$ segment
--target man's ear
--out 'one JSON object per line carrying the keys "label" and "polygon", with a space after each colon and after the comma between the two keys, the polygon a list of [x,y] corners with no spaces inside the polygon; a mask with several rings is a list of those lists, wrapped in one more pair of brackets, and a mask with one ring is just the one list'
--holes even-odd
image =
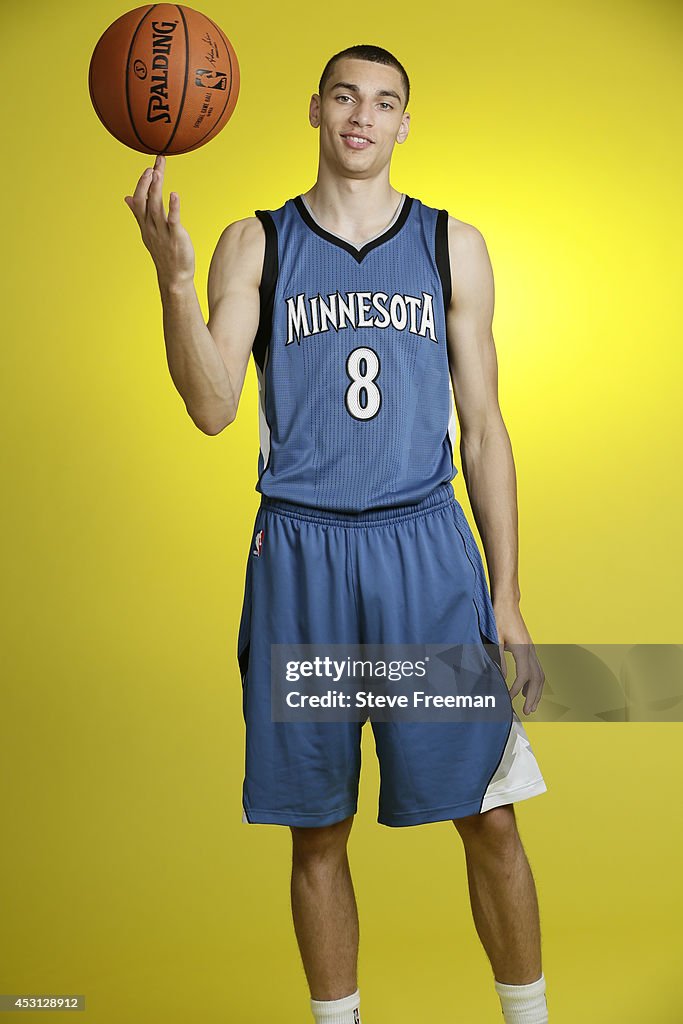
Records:
{"label": "man's ear", "polygon": [[311,96],[309,107],[309,121],[313,127],[318,127],[320,123],[320,110],[321,100],[320,95],[316,93]]}
{"label": "man's ear", "polygon": [[410,124],[410,113],[404,113],[401,124],[396,139],[397,143],[402,144],[408,136]]}

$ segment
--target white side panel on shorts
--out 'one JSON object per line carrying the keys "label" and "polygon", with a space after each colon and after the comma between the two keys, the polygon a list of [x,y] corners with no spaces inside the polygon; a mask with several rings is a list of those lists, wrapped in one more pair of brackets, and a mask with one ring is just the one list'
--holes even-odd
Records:
{"label": "white side panel on shorts", "polygon": [[245,810],[242,807],[242,823],[249,823]]}
{"label": "white side panel on shorts", "polygon": [[487,788],[483,801],[481,811],[486,811],[494,807],[513,802],[546,792],[547,788],[524,728],[519,718],[513,708],[513,720],[505,749],[497,770]]}

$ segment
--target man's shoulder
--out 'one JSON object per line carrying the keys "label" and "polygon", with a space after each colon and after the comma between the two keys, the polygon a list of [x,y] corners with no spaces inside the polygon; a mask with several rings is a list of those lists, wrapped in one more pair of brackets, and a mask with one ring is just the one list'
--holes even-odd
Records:
{"label": "man's shoulder", "polygon": [[449,254],[459,255],[469,252],[473,254],[486,248],[482,232],[474,225],[452,215],[447,209],[435,206],[431,207],[420,201],[423,207],[430,210],[434,213],[441,215],[446,214],[447,218],[447,230]]}
{"label": "man's shoulder", "polygon": [[257,259],[263,256],[265,245],[265,232],[263,224],[257,216],[250,216],[233,221],[224,228],[218,240],[215,251],[220,254],[234,254],[248,260],[252,258]]}
{"label": "man's shoulder", "polygon": [[209,274],[210,283],[216,279],[222,282],[232,279],[248,281],[258,283],[261,279],[266,247],[264,229],[258,218],[254,216],[239,219],[227,225],[221,233],[212,256]]}
{"label": "man's shoulder", "polygon": [[451,308],[460,303],[469,294],[479,294],[490,287],[492,276],[491,261],[483,234],[476,226],[448,215],[448,241],[451,287]]}
{"label": "man's shoulder", "polygon": [[451,246],[470,247],[477,247],[484,243],[484,237],[479,228],[468,222],[459,219],[449,214],[448,217],[448,230],[449,242]]}
{"label": "man's shoulder", "polygon": [[490,269],[490,259],[486,242],[482,232],[474,225],[449,215],[448,220],[448,244],[453,294],[456,288],[456,279],[461,279],[471,271],[475,276],[488,273]]}
{"label": "man's shoulder", "polygon": [[225,238],[232,242],[243,242],[246,244],[252,243],[263,236],[264,230],[262,222],[258,217],[254,215],[236,220],[227,225],[224,229],[220,237]]}
{"label": "man's shoulder", "polygon": [[236,248],[262,256],[269,228],[273,223],[278,224],[281,215],[287,206],[288,201],[277,209],[257,209],[254,215],[238,219],[226,226],[219,239],[219,245],[223,248]]}

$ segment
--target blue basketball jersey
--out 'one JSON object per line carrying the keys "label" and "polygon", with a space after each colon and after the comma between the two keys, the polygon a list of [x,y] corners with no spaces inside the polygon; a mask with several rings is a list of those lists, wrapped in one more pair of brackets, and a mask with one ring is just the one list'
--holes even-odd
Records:
{"label": "blue basketball jersey", "polygon": [[455,417],[446,340],[446,316],[451,294],[446,210],[436,210],[405,194],[392,222],[383,232],[359,247],[320,226],[301,194],[274,211],[255,210],[265,229],[266,247],[260,290],[260,321],[253,348],[259,391],[259,452],[256,490],[269,497],[329,510],[354,512],[419,502],[458,473],[453,463]]}

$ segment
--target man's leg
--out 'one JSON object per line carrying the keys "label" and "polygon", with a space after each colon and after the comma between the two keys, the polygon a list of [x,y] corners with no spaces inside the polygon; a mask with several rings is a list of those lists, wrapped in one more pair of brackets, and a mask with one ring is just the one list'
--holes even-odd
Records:
{"label": "man's leg", "polygon": [[482,813],[452,820],[464,843],[471,905],[475,927],[494,971],[495,980],[504,984],[523,985],[536,981],[542,973],[539,911],[533,877],[517,828],[513,805],[507,804]]}
{"label": "man's leg", "polygon": [[359,932],[358,914],[347,854],[347,842],[353,822],[353,815],[343,821],[324,827],[290,827],[293,841],[291,887],[292,912],[295,931],[312,1000],[339,1000],[356,991]]}

